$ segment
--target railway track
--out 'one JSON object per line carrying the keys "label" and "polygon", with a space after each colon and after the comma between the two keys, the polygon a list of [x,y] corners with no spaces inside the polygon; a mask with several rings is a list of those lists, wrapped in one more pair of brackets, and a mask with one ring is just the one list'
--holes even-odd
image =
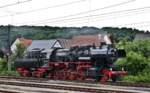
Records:
{"label": "railway track", "polygon": [[[61,80],[58,82],[62,82],[60,81],[64,82],[62,81],[70,82],[75,83],[73,82],[84,84],[99,84],[110,85],[121,86],[136,87],[143,87],[150,88],[150,83],[138,83],[124,82],[121,81],[115,82],[110,81],[102,83],[102,82],[88,81],[81,81],[83,82],[79,81],[72,81],[62,80],[64,81]],[[24,81],[35,82],[40,82],[38,83],[43,82],[41,83],[49,81],[51,79],[47,78],[41,78],[27,77],[22,77],[16,76],[18,77],[14,76],[0,76],[0,79],[6,79],[6,78],[10,80],[10,79],[14,80],[12,79]]]}
{"label": "railway track", "polygon": [[115,90],[111,89],[107,90],[109,89],[99,88],[92,87],[82,86],[77,86],[73,85],[69,84],[71,85],[67,84],[53,84],[43,83],[27,82],[13,81],[6,81],[2,80],[1,82],[0,80],[0,84],[8,85],[21,86],[33,87],[34,89],[34,87],[39,88],[55,89],[64,90],[75,91],[93,93],[134,93],[132,92],[125,91],[119,90]]}
{"label": "railway track", "polygon": [[14,77],[0,76],[0,85],[4,85],[19,86],[26,87],[41,88],[54,89],[73,91],[83,92],[98,93],[150,93],[150,88],[148,84],[144,88],[142,84],[142,86],[137,86],[139,87],[132,86],[128,84],[128,86],[120,86],[121,84],[116,86],[117,83],[111,84],[110,85],[110,81],[109,83],[108,81],[109,85],[107,83],[103,84],[94,83],[92,84],[93,83],[81,82],[83,83],[77,82],[65,81],[51,80],[43,78],[38,78],[40,79],[34,78],[18,77]]}

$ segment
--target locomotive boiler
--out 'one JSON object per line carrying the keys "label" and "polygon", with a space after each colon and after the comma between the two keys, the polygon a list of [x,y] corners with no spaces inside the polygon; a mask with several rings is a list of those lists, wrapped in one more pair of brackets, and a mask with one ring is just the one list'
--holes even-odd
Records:
{"label": "locomotive boiler", "polygon": [[126,72],[122,70],[120,71],[115,71],[111,68],[113,68],[113,64],[118,58],[125,57],[126,55],[125,50],[121,50],[116,48],[111,44],[101,43],[102,44],[98,47],[94,46],[95,45],[80,46],[76,46],[69,48],[58,48],[52,49],[50,55],[48,55],[44,52],[44,49],[33,49],[32,51],[28,51],[23,59],[18,59],[15,61],[15,65],[16,69],[21,76],[41,77],[46,77],[51,79],[68,80],[88,80],[103,81],[101,82],[111,79],[114,81],[116,81],[117,77],[122,76],[126,73]]}

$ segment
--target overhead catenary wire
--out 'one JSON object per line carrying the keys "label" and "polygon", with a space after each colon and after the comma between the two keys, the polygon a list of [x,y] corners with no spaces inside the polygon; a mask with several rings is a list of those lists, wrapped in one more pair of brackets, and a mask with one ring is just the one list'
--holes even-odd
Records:
{"label": "overhead catenary wire", "polygon": [[[131,14],[131,15],[136,13],[137,14],[143,12],[147,11],[145,10],[149,11],[150,10],[150,6],[146,6],[148,7],[143,7],[131,9],[126,10],[116,11],[105,13],[97,14],[90,16],[92,15],[88,16],[90,15],[85,16],[70,18],[62,19],[58,20],[54,20],[53,22],[52,18],[49,22],[49,20],[46,20],[42,21],[42,20],[35,22],[37,21],[31,23],[37,24],[50,23],[57,23],[66,21],[77,20],[82,19],[86,19],[90,17],[93,17],[95,20],[95,17],[100,17],[101,19],[109,15],[111,15],[118,14],[116,15],[121,16],[121,13],[125,13],[125,15],[127,15]],[[111,17],[113,16],[108,16]],[[28,23],[30,23],[29,21]]]}
{"label": "overhead catenary wire", "polygon": [[[93,18],[93,19],[91,19],[91,21],[90,21],[92,24],[93,22],[98,22],[98,21],[101,22],[106,20],[110,21],[110,20],[114,20],[114,18],[118,19],[117,18],[128,17],[128,16],[131,16],[131,15],[123,15],[119,17],[109,17],[109,18],[97,19],[97,18]],[[69,21],[70,22],[66,21],[66,22],[57,23],[57,24],[64,24],[64,23],[68,25],[75,25],[78,24],[79,25],[80,24],[88,23],[88,20]],[[121,25],[110,25],[110,26],[124,26],[124,24]],[[40,24],[34,24],[34,25],[40,25]],[[47,24],[46,25],[50,23],[47,22]],[[70,24],[68,24],[69,22]],[[140,14],[140,13],[139,13]],[[133,14],[132,15],[133,15]],[[50,24],[51,25],[51,24]],[[125,24],[126,25],[126,24]],[[129,25],[129,24],[128,24]]]}
{"label": "overhead catenary wire", "polygon": [[[132,14],[136,14],[134,13],[138,14],[139,13],[147,11],[144,9],[147,9],[149,12],[150,8],[150,7],[144,7],[146,8],[141,8],[128,10],[117,11],[105,13],[98,14],[92,15],[88,16],[90,15],[86,16],[84,16],[71,18],[59,20],[53,21],[48,21],[54,23],[54,22],[58,22],[68,20],[79,19],[83,18],[86,19],[84,18],[95,17],[93,18],[97,17],[101,17],[99,18],[110,16],[108,17],[112,17],[110,15],[118,14],[116,15],[120,16],[122,15],[118,13],[123,13],[124,11],[125,15]],[[116,17],[116,16],[115,15],[115,17]]]}
{"label": "overhead catenary wire", "polygon": [[26,0],[24,1],[19,1],[12,3],[1,6],[0,5],[0,9],[8,7],[13,6],[24,3],[31,1],[33,0]]}
{"label": "overhead catenary wire", "polygon": [[[30,21],[31,23],[44,21],[51,20],[59,19],[66,18],[70,17],[77,16],[90,13],[97,11],[111,8],[116,7],[130,3],[135,1],[137,0],[130,0],[128,1],[127,1],[115,4],[104,7],[91,10],[77,13],[64,16],[53,18],[40,20],[34,21]],[[30,22],[28,22],[24,22],[22,23],[19,24],[28,23]]]}
{"label": "overhead catenary wire", "polygon": [[[87,0],[89,1],[89,10],[90,12],[92,8],[91,1],[91,0]],[[89,16],[88,21],[88,25],[90,25],[90,21],[91,13],[89,13],[90,18]]]}
{"label": "overhead catenary wire", "polygon": [[[77,21],[84,20],[88,20],[90,17],[91,21],[92,22],[93,22],[92,19],[97,21],[110,20],[116,18],[116,19],[119,18],[131,16],[137,14],[142,14],[144,12],[148,12],[146,11],[142,11],[138,12],[134,12],[128,13],[122,15],[122,14],[110,16],[110,15],[103,16],[99,15],[94,16],[84,17],[81,19],[82,18],[74,19],[70,19],[58,21],[48,22],[44,22],[47,23],[55,23],[66,22]],[[39,24],[41,24],[40,22]]]}
{"label": "overhead catenary wire", "polygon": [[[57,25],[62,23],[62,24],[66,23],[64,24],[70,25],[77,24],[88,23],[88,20],[86,20],[87,18],[84,20],[75,20],[78,22],[73,21],[69,21],[57,22]],[[101,18],[100,16],[100,19],[94,18],[92,18],[94,19],[90,21],[93,23],[94,22],[106,20],[111,20],[112,19],[113,21],[114,17],[105,18]],[[116,17],[114,18],[118,18],[127,17],[132,15],[134,14],[126,15],[128,14],[124,15],[118,15],[121,17]],[[38,23],[34,24],[31,25],[38,25],[43,24],[45,23],[36,24]],[[72,24],[67,24],[71,22]],[[141,14],[141,13],[142,12],[138,13]],[[48,23],[47,21],[46,23]],[[137,14],[137,13],[136,12],[136,14]],[[80,21],[81,21],[81,22],[80,23]],[[73,22],[74,23],[72,23],[72,22]],[[50,25],[50,24],[49,23],[49,25]],[[53,25],[53,24],[52,23],[52,25]]]}
{"label": "overhead catenary wire", "polygon": [[[41,8],[30,10],[16,13],[13,15],[20,15],[29,13],[41,11],[53,8],[65,6],[77,3],[79,3],[87,0],[77,0],[79,1],[74,1],[66,3],[55,5]],[[8,17],[10,15],[1,15],[0,17],[2,18],[3,17]]]}
{"label": "overhead catenary wire", "polygon": [[[118,24],[120,25],[107,25],[110,27],[145,27],[150,26],[150,21],[144,21],[140,22],[132,23],[124,24],[120,24],[122,25]],[[93,22],[100,21],[98,20],[94,20],[96,21],[91,21]],[[73,24],[68,24],[71,25],[75,25]],[[87,22],[87,20],[84,21]],[[82,23],[83,23],[83,22],[82,21]]]}
{"label": "overhead catenary wire", "polygon": [[[108,12],[108,14],[106,11],[105,15],[97,14],[89,15],[91,12],[89,12],[89,14],[87,12],[87,16],[78,16],[81,18],[75,17],[74,16],[71,20],[68,16],[68,18],[61,19],[61,18],[50,20],[44,20],[47,22],[42,21],[44,22],[41,21],[36,23],[35,21],[33,24],[40,24],[49,23],[47,24],[52,23],[61,23],[59,24],[64,23],[64,24],[66,23],[78,21],[77,22],[84,20],[82,21],[86,21],[81,23],[87,23],[87,20],[84,19],[88,19],[91,18],[90,22],[94,22],[98,21],[105,20],[113,19],[114,17],[121,18],[123,17],[121,16],[129,16],[135,14],[140,14],[140,13],[142,14],[149,11],[150,7],[150,6],[145,6],[147,7],[134,8],[137,10],[131,11],[127,11],[123,13],[124,12],[120,12],[118,11],[118,13],[112,13]],[[140,22],[136,23],[122,24],[120,25],[120,24],[118,25],[109,25],[111,26],[127,26],[131,27],[129,26],[134,27],[143,27],[150,26],[150,24],[143,24],[145,23],[149,23],[147,22]],[[113,11],[116,12],[117,12],[117,11]],[[40,9],[39,11],[41,11]],[[122,9],[121,11],[123,11]]]}
{"label": "overhead catenary wire", "polygon": [[[104,17],[100,16],[99,17],[90,18],[94,20],[91,20],[91,22],[104,21],[104,20],[114,20],[114,19],[122,18],[122,17],[128,17],[128,16],[131,16],[136,14],[137,15],[137,14],[141,14],[146,12],[149,13],[149,10],[148,11],[131,12],[131,13],[125,13],[124,15],[119,14],[114,16],[104,16]],[[87,21],[86,20],[88,19],[86,17],[84,19],[81,20],[82,19],[74,20],[74,21],[70,20],[69,21],[66,20],[66,21],[64,20],[63,23],[75,22],[75,21],[78,21],[76,23],[73,23],[73,24],[68,24],[68,25],[73,25],[73,24],[81,24],[81,23],[86,23]],[[60,22],[54,22],[56,23],[59,24]],[[47,22],[47,23],[51,23],[51,22]],[[79,21],[81,21],[80,23]],[[41,24],[41,23],[38,23]],[[46,23],[46,22],[45,22]]]}

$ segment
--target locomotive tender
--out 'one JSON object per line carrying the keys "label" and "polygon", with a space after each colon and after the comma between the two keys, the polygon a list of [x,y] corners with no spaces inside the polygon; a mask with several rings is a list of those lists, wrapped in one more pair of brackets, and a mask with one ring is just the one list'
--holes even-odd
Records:
{"label": "locomotive tender", "polygon": [[43,49],[33,49],[32,51],[28,51],[23,59],[17,59],[15,63],[16,70],[18,71],[21,76],[41,77],[47,77],[51,79],[68,80],[92,80],[101,81],[103,82],[108,80],[111,79],[116,82],[116,78],[125,74],[126,74],[126,72],[122,70],[120,71],[114,71],[112,70],[113,66],[113,64],[118,58],[125,57],[126,55],[125,50],[121,50],[117,49],[111,44],[101,43],[102,44],[98,47],[94,46],[95,45],[82,46],[78,46],[72,47],[68,49],[60,48],[56,48],[52,50],[52,51],[48,58],[46,54],[47,53],[41,52],[45,50]]}

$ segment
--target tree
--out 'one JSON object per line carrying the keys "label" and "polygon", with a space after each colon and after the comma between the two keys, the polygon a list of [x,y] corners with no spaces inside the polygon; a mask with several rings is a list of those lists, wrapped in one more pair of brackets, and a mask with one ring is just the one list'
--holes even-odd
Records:
{"label": "tree", "polygon": [[119,62],[116,62],[116,65],[119,67],[125,67],[125,68],[128,72],[129,76],[125,77],[125,80],[140,82],[142,81],[143,82],[149,81],[150,83],[150,77],[149,79],[150,73],[150,68],[149,70],[150,66],[150,40],[137,40],[139,41],[127,42],[120,42],[118,45],[119,48],[123,48],[125,49],[127,53],[127,57],[123,59],[117,61]]}
{"label": "tree", "polygon": [[16,48],[15,52],[14,56],[15,54],[15,58],[21,58],[25,55],[24,54],[26,48],[23,44],[19,43],[20,44],[16,44],[17,50]]}

